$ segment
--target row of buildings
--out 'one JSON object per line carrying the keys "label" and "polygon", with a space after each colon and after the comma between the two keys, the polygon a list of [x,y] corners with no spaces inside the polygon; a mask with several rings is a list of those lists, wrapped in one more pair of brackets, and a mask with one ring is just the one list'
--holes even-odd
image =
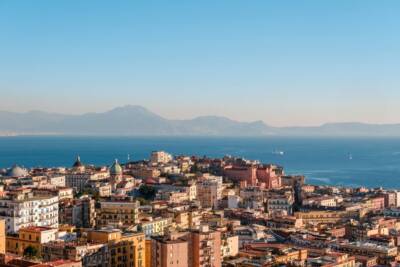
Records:
{"label": "row of buildings", "polygon": [[400,245],[400,193],[394,190],[321,186],[306,184],[304,176],[286,175],[282,166],[233,157],[214,158],[187,156],[173,156],[160,150],[151,154],[149,160],[131,161],[121,164],[116,160],[109,166],[96,166],[84,164],[78,156],[71,168],[33,168],[28,170],[18,166],[0,172],[0,266],[55,266],[76,267],[80,266],[155,267],[203,266],[207,267],[232,266],[256,267],[261,266],[338,266],[342,267],[363,266],[397,266],[400,260],[398,249]]}

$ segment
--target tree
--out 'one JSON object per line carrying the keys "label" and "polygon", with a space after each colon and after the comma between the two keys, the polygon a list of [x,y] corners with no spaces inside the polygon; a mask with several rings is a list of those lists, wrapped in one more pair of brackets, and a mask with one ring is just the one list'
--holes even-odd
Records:
{"label": "tree", "polygon": [[150,200],[146,200],[146,199],[142,197],[137,197],[139,198],[135,198],[140,202],[140,205],[148,205],[152,202]]}
{"label": "tree", "polygon": [[39,257],[39,253],[37,249],[38,248],[36,248],[32,246],[27,246],[29,247],[26,247],[23,253],[24,256],[28,258],[35,258]]}
{"label": "tree", "polygon": [[141,187],[140,185],[139,192],[140,194],[144,199],[149,200],[154,199],[154,198],[156,194],[156,189],[154,187],[146,185],[142,185]]}

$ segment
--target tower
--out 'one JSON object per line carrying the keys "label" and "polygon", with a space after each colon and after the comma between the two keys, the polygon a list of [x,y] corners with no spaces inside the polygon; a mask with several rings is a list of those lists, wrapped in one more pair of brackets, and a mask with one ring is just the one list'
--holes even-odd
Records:
{"label": "tower", "polygon": [[79,172],[83,172],[85,169],[84,163],[83,165],[81,161],[81,160],[79,155],[78,155],[75,162],[72,167],[73,167],[74,170]]}
{"label": "tower", "polygon": [[113,190],[115,190],[117,184],[122,181],[123,173],[123,171],[121,165],[119,164],[117,159],[116,158],[114,162],[112,165],[109,170],[110,174],[110,180]]}

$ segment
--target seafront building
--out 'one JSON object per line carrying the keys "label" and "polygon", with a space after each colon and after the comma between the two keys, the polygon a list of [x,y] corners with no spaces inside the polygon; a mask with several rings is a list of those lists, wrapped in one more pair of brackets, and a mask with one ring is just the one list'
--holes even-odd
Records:
{"label": "seafront building", "polygon": [[16,165],[0,172],[0,266],[129,267],[223,267],[238,266],[245,267],[290,266],[313,267],[400,266],[400,191],[393,190],[310,185],[303,175],[286,175],[282,166],[234,157],[212,158],[180,155],[176,157],[164,151],[154,151],[147,160],[122,162],[110,160],[110,166],[86,166],[78,156],[71,167],[26,169]]}

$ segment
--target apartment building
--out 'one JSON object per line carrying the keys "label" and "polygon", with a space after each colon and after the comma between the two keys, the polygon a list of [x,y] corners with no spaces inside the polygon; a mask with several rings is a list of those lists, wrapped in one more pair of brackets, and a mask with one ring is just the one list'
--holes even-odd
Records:
{"label": "apartment building", "polygon": [[173,159],[172,155],[164,151],[154,151],[151,153],[151,157],[150,159],[151,163],[155,164],[164,163],[164,164],[169,162]]}
{"label": "apartment building", "polygon": [[145,267],[145,237],[143,233],[129,232],[123,232],[118,229],[109,229],[105,228],[98,230],[91,230],[87,232],[89,242],[104,243],[108,245],[109,256],[108,267]]}
{"label": "apartment building", "polygon": [[5,197],[0,199],[0,219],[4,219],[6,223],[6,233],[17,233],[20,228],[32,226],[42,226],[54,228],[58,228],[58,204],[59,200],[58,196],[40,196],[36,195],[29,189],[22,189],[11,192]]}
{"label": "apartment building", "polygon": [[152,254],[151,263],[151,267],[184,267],[191,266],[189,262],[189,250],[188,233],[173,233],[167,236],[152,237],[151,242],[151,256]]}
{"label": "apartment building", "polygon": [[58,229],[46,227],[40,227],[30,226],[32,227],[20,228],[17,235],[8,235],[6,238],[6,246],[7,252],[22,256],[28,247],[32,247],[36,249],[41,254],[43,244],[56,240],[57,236]]}
{"label": "apartment building", "polygon": [[109,172],[107,171],[102,171],[96,172],[89,170],[91,171],[79,172],[73,172],[66,174],[65,179],[66,186],[69,187],[73,188],[75,191],[79,192],[83,190],[88,184],[90,182],[104,180],[108,178],[109,176]]}
{"label": "apartment building", "polygon": [[209,229],[208,225],[201,225],[199,229],[191,231],[190,250],[191,251],[189,259],[190,266],[197,267],[205,267],[207,266],[220,267],[222,262],[221,255],[221,234],[220,232]]}
{"label": "apartment building", "polygon": [[130,226],[134,224],[138,223],[139,205],[141,204],[137,201],[121,200],[112,200],[108,201],[100,201],[100,206],[97,210],[97,226],[101,227],[106,226]]}
{"label": "apartment building", "polygon": [[218,202],[222,197],[222,177],[216,176],[207,176],[207,177],[201,180],[197,183],[197,198],[203,208],[217,208],[218,206]]}

